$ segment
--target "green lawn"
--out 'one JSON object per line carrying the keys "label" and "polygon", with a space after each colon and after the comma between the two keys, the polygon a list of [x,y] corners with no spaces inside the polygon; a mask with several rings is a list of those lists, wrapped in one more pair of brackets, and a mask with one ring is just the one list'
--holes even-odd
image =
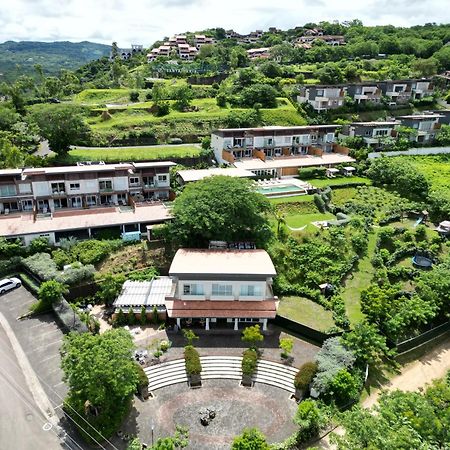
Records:
{"label": "green lawn", "polygon": [[[293,228],[299,228],[311,224],[311,222],[321,221],[328,220],[334,220],[335,216],[333,214],[326,212],[328,213],[302,214],[294,214],[285,216],[286,224]],[[310,226],[313,227],[313,225]]]}
{"label": "green lawn", "polygon": [[341,295],[345,302],[347,314],[352,325],[356,324],[365,317],[361,311],[360,299],[361,291],[369,286],[373,277],[375,270],[371,262],[374,255],[377,237],[376,233],[371,233],[369,236],[368,252],[366,256],[359,261],[357,269],[347,279]]}
{"label": "green lawn", "polygon": [[202,150],[199,146],[191,145],[166,146],[162,145],[160,146],[152,146],[136,148],[131,147],[109,148],[92,148],[74,149],[69,152],[69,156],[77,160],[88,160],[119,161],[128,161],[151,160],[166,159],[172,157],[183,157],[198,156]]}
{"label": "green lawn", "polygon": [[351,177],[327,178],[307,180],[309,183],[318,188],[321,188],[327,186],[331,187],[336,186],[345,185],[349,183],[361,183],[367,185],[371,185],[372,183],[370,179],[363,177],[353,176]]}
{"label": "green lawn", "polygon": [[335,325],[333,320],[331,311],[325,310],[321,305],[317,304],[310,300],[302,297],[282,297],[279,305],[278,314],[320,331],[326,331]]}
{"label": "green lawn", "polygon": [[409,157],[402,156],[400,157],[408,160],[423,173],[434,189],[435,188],[443,188],[450,189],[450,159],[449,155],[433,155],[431,156],[419,156]]}

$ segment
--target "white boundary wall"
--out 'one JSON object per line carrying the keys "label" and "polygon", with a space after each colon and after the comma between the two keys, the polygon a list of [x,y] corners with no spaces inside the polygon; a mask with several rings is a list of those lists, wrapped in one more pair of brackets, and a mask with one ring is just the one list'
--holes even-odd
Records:
{"label": "white boundary wall", "polygon": [[389,157],[394,156],[399,156],[403,155],[412,156],[416,155],[421,156],[433,155],[442,154],[446,154],[450,153],[450,147],[424,147],[420,148],[413,148],[406,151],[401,151],[379,152],[372,152],[368,154],[368,159],[373,159],[385,156]]}

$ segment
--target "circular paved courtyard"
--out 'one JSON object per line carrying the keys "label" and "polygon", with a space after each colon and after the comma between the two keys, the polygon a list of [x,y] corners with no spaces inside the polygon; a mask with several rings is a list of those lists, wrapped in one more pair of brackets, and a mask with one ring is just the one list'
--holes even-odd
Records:
{"label": "circular paved courtyard", "polygon": [[[146,443],[151,443],[151,423],[154,427],[154,439],[173,434],[177,424],[189,427],[189,449],[204,450],[228,450],[234,437],[242,432],[244,428],[257,427],[264,433],[270,442],[278,442],[283,440],[295,431],[296,427],[293,423],[293,419],[297,406],[295,402],[289,399],[290,395],[287,391],[261,384],[257,384],[250,389],[239,386],[239,382],[230,380],[206,380],[200,389],[190,389],[184,384],[175,385],[155,391],[156,397],[143,403],[139,402],[135,404],[136,409],[134,417],[136,430]],[[209,426],[203,426],[200,422],[200,410],[206,408],[214,409],[216,413]]]}

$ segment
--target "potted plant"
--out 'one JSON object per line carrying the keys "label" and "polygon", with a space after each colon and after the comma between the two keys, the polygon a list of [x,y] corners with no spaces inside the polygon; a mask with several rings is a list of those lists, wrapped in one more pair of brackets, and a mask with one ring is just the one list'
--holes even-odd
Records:
{"label": "potted plant", "polygon": [[184,350],[186,372],[188,376],[189,384],[192,387],[201,387],[201,374],[202,368],[199,355],[196,349],[191,345],[187,345]]}
{"label": "potted plant", "polygon": [[302,399],[309,389],[310,384],[315,375],[317,371],[317,362],[307,362],[301,366],[297,373],[295,377],[294,383],[295,391],[295,397],[298,401],[302,400]]}
{"label": "potted plant", "polygon": [[248,349],[243,352],[243,356],[241,365],[242,371],[242,385],[250,387],[253,383],[252,379],[257,367],[258,355],[257,351],[254,349]]}

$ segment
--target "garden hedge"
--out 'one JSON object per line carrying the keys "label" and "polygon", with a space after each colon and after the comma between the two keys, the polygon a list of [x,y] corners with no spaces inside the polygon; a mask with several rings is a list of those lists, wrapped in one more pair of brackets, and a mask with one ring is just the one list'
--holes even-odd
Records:
{"label": "garden hedge", "polygon": [[199,375],[202,370],[199,354],[195,348],[191,345],[185,346],[184,352],[186,371],[188,375]]}
{"label": "garden hedge", "polygon": [[242,373],[245,375],[249,375],[249,376],[253,375],[256,370],[258,358],[258,356],[257,352],[253,349],[248,349],[243,352],[242,365],[241,364],[242,369]]}
{"label": "garden hedge", "polygon": [[317,371],[317,362],[307,362],[302,365],[297,373],[295,377],[294,384],[295,388],[301,390],[306,390],[310,384],[315,375]]}

